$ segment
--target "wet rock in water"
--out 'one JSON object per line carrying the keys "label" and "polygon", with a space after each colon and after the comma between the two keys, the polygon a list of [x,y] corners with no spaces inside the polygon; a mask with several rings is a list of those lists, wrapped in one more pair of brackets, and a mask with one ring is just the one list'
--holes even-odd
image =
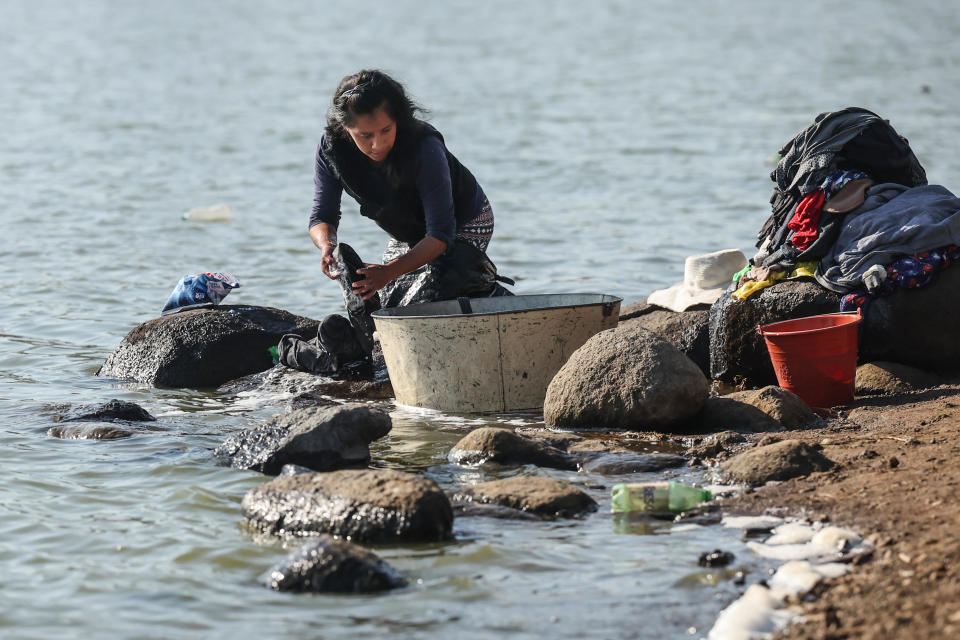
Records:
{"label": "wet rock in water", "polygon": [[271,369],[227,382],[216,389],[220,393],[240,393],[265,395],[272,394],[279,394],[295,396],[290,402],[295,406],[306,406],[329,403],[325,396],[345,399],[366,400],[389,399],[395,397],[389,379],[377,380],[339,380],[292,369],[278,363]]}
{"label": "wet rock in water", "polygon": [[621,324],[644,328],[664,338],[696,364],[707,377],[710,371],[709,348],[709,313],[708,309],[677,312],[652,305],[647,305],[649,308],[625,321],[621,312]]}
{"label": "wet rock in water", "polygon": [[75,421],[95,421],[99,422],[118,421],[138,422],[151,421],[156,421],[156,418],[136,403],[128,402],[117,399],[112,399],[105,403],[72,407],[68,406],[58,407],[53,419],[60,422]]}
{"label": "wet rock in water", "polygon": [[680,352],[665,339],[641,327],[628,325],[597,333],[574,352],[549,384],[544,405],[544,415],[546,424],[571,427],[612,428],[630,429],[635,428],[654,429],[671,427],[696,415],[708,396],[708,381],[694,362]]}
{"label": "wet rock in water", "polygon": [[251,526],[266,533],[283,536],[297,536],[327,533],[360,542],[436,541],[450,539],[453,517],[450,501],[435,483],[419,475],[384,469],[362,469],[303,474],[278,478],[248,491],[241,503],[242,513]]}
{"label": "wet rock in water", "polygon": [[879,361],[865,364],[858,367],[856,372],[855,391],[856,395],[884,395],[908,392],[938,386],[944,382],[938,375],[899,363]]}
{"label": "wet rock in water", "polygon": [[450,460],[458,464],[470,465],[494,462],[504,465],[518,465],[529,464],[567,470],[577,470],[576,458],[543,442],[523,437],[509,429],[492,427],[482,427],[471,432],[459,441],[449,453]]}
{"label": "wet rock in water", "polygon": [[76,425],[58,426],[50,428],[47,432],[47,436],[64,439],[107,440],[126,438],[133,435],[132,431],[117,426],[112,424],[87,424],[85,425]]}
{"label": "wet rock in water", "polygon": [[725,397],[746,403],[758,409],[783,426],[790,428],[805,426],[818,422],[819,418],[806,402],[793,393],[778,386],[770,385],[759,389],[732,393]]}
{"label": "wet rock in water", "polygon": [[729,453],[742,447],[747,441],[745,437],[739,433],[731,431],[723,431],[703,438],[699,443],[687,449],[687,455],[705,459],[715,458],[722,453]]}
{"label": "wet rock in water", "polygon": [[455,495],[455,501],[461,501],[499,505],[548,519],[576,517],[597,510],[597,503],[584,492],[561,481],[549,478],[534,476],[517,477],[485,482],[459,490]]}
{"label": "wet rock in water", "polygon": [[268,571],[262,578],[263,585],[276,591],[291,592],[314,592],[369,593],[383,591],[406,585],[406,581],[392,566],[371,552],[355,544],[323,535],[316,539],[308,541],[298,549],[290,553],[286,559]]}
{"label": "wet rock in water", "polygon": [[721,468],[723,474],[729,481],[758,484],[774,480],[785,480],[832,468],[834,463],[809,444],[796,440],[787,440],[747,450],[722,463]]}
{"label": "wet rock in water", "polygon": [[746,402],[727,396],[712,396],[707,399],[695,421],[699,431],[716,431],[734,428],[758,432],[779,430],[784,427],[765,412]]}
{"label": "wet rock in water", "polygon": [[685,457],[677,455],[661,454],[613,453],[592,457],[584,460],[581,466],[584,471],[601,474],[612,475],[656,471],[685,465],[688,461]]}
{"label": "wet rock in water", "polygon": [[228,305],[220,305],[215,307],[190,310],[159,317],[141,324],[131,330],[98,371],[99,376],[131,380],[162,387],[215,387],[229,380],[268,369],[273,365],[269,347],[275,346],[283,335],[289,333],[313,337],[317,331],[318,321],[294,315],[284,311],[267,307]]}
{"label": "wet rock in water", "polygon": [[736,301],[727,292],[710,307],[709,319],[710,377],[729,383],[736,382],[735,378],[743,376],[752,387],[778,383],[763,338],[757,331],[758,325],[813,315],[836,312],[839,308],[840,296],[824,288],[815,282],[793,280],[781,282],[762,290],[743,301]]}
{"label": "wet rock in water", "polygon": [[214,450],[214,455],[234,467],[254,470],[269,474],[277,474],[285,464],[299,465],[318,471],[325,471],[368,462],[370,457],[369,443],[388,434],[392,425],[388,413],[359,404],[349,404],[324,407],[308,407],[277,416],[258,426],[233,436]]}
{"label": "wet rock in water", "polygon": [[704,567],[723,567],[729,565],[734,559],[734,554],[729,552],[718,549],[713,550],[715,551],[701,553],[698,560],[698,565]]}
{"label": "wet rock in water", "polygon": [[891,295],[875,299],[869,306],[864,318],[859,353],[863,362],[887,361],[905,364],[927,371],[955,372],[960,370],[960,342],[956,338],[956,319],[960,313],[960,270],[952,267],[939,272],[936,282],[929,286],[915,289],[900,289]]}

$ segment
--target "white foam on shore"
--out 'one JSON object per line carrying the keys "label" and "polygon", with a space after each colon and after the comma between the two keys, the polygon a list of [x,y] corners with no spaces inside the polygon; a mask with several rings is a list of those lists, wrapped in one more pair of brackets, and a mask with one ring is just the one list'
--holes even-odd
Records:
{"label": "white foam on shore", "polygon": [[752,530],[773,527],[772,535],[763,542],[747,541],[747,547],[760,556],[785,561],[770,579],[766,587],[760,584],[751,585],[741,597],[721,612],[708,635],[709,640],[757,640],[765,637],[799,617],[799,613],[784,607],[787,597],[807,595],[821,580],[840,577],[852,570],[849,564],[825,561],[838,559],[845,554],[855,554],[869,550],[870,545],[852,530],[802,521],[787,522],[773,516],[725,516],[722,521],[725,526]]}
{"label": "white foam on shore", "polygon": [[[846,552],[856,553],[867,549],[861,537],[851,530],[835,527],[826,527],[816,531],[815,526],[805,523],[791,523],[792,525],[788,531],[782,532],[775,530],[773,536],[762,543],[750,541],[746,544],[753,552],[760,556],[782,561],[801,560],[827,561],[835,559]],[[808,540],[802,543],[789,542],[805,538]],[[803,531],[804,526],[808,531]]]}
{"label": "white foam on shore", "polygon": [[797,616],[795,612],[782,608],[782,600],[768,588],[757,583],[749,587],[741,597],[721,612],[708,634],[709,640],[755,640],[763,638],[789,623]]}
{"label": "white foam on shore", "polygon": [[781,566],[769,581],[770,588],[774,593],[781,592],[786,595],[797,594],[805,594],[809,592],[824,578],[835,578],[843,576],[850,571],[850,566],[842,563],[829,563],[814,565],[807,561],[791,561]]}

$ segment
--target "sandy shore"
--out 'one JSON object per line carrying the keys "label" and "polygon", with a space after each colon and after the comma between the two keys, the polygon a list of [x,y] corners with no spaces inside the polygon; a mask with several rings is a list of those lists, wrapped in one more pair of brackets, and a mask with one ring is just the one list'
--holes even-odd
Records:
{"label": "sandy shore", "polygon": [[847,576],[820,584],[812,601],[796,603],[806,620],[788,627],[774,637],[786,639],[901,638],[919,639],[960,637],[960,421],[960,384],[907,394],[861,398],[832,417],[820,428],[782,432],[775,435],[823,445],[822,452],[838,464],[832,470],[776,484],[725,501],[724,511],[757,514],[771,510],[777,515],[801,516],[855,529],[875,545],[874,554]]}

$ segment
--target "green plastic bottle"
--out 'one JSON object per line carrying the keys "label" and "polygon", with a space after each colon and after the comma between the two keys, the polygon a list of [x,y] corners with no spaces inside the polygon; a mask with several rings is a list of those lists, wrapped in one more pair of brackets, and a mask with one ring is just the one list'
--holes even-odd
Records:
{"label": "green plastic bottle", "polygon": [[698,504],[712,500],[711,491],[692,487],[671,481],[667,482],[639,483],[635,484],[617,484],[612,488],[611,497],[611,511],[615,513],[638,512],[664,513],[688,510]]}

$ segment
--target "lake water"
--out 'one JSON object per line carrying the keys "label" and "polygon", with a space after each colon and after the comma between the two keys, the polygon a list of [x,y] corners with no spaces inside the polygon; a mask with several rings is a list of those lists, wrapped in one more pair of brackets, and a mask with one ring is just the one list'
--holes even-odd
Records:
{"label": "lake water", "polygon": [[[0,287],[0,448],[5,451],[0,493],[0,558],[4,572],[0,636],[23,638],[357,637],[388,633],[395,637],[638,638],[701,637],[739,590],[726,575],[697,569],[696,556],[717,546],[733,551],[754,582],[764,570],[734,533],[714,527],[688,529],[657,521],[617,521],[607,512],[612,482],[656,478],[654,474],[614,478],[533,469],[472,470],[447,463],[446,452],[476,422],[394,408],[394,432],[374,447],[374,464],[424,472],[446,487],[519,473],[545,474],[581,484],[601,503],[601,511],[583,520],[536,524],[461,517],[450,544],[377,548],[378,552],[413,579],[411,587],[383,596],[297,596],[268,592],[256,579],[287,552],[277,545],[252,538],[240,527],[239,500],[265,477],[215,466],[209,453],[221,440],[282,410],[279,398],[241,398],[194,390],[163,390],[94,377],[99,365],[132,327],[155,316],[182,274],[226,270],[244,282],[228,302],[274,306],[316,319],[343,306],[337,286],[323,278],[305,229],[312,199],[312,159],[329,96],[341,76],[363,67],[380,67],[396,75],[426,107],[454,153],[478,176],[494,207],[497,228],[489,253],[520,293],[603,292],[632,301],[681,280],[684,256],[735,246],[748,254],[768,209],[775,152],[819,112],[855,105],[878,111],[909,139],[931,182],[960,190],[959,15],[954,3],[702,1],[488,2],[161,2],[6,0],[0,4]],[[160,419],[135,437],[110,443],[50,439],[48,405],[100,402],[115,397],[139,403]],[[385,236],[345,200],[341,238],[367,257],[380,254]],[[180,215],[191,207],[227,202],[236,216],[229,224],[187,224]]]}

